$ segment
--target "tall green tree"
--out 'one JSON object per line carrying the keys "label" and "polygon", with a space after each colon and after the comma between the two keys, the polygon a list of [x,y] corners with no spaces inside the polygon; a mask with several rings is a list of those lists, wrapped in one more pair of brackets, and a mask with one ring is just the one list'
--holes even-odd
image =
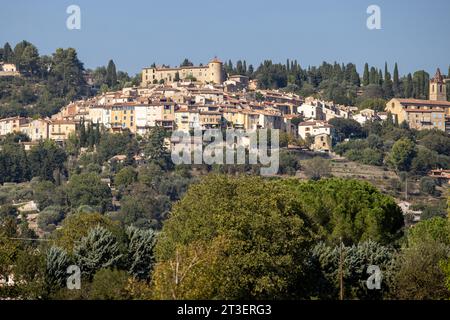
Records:
{"label": "tall green tree", "polygon": [[83,173],[79,175],[73,175],[70,179],[66,187],[66,191],[69,204],[73,209],[75,209],[83,205],[87,205],[95,207],[102,213],[106,212],[107,210],[111,208],[111,204],[112,196],[111,191],[107,184],[103,183],[98,175],[94,173]]}
{"label": "tall green tree", "polygon": [[37,74],[39,70],[38,71],[39,65],[39,54],[37,48],[32,44],[26,41],[22,41],[17,44],[14,49],[14,62],[19,70],[23,72],[26,72],[30,74]]}
{"label": "tall green tree", "polygon": [[450,299],[450,293],[446,287],[446,280],[444,264],[450,257],[450,226],[447,218],[433,218],[428,220],[422,221],[409,230],[405,242],[400,251],[390,272],[392,275],[388,280],[393,289],[392,292],[393,297],[399,299],[426,300]]}
{"label": "tall green tree", "polygon": [[400,84],[398,66],[396,62],[395,64],[393,76],[393,88],[394,96],[399,97],[400,95]]}
{"label": "tall green tree", "polygon": [[6,42],[3,49],[3,61],[8,63],[12,63],[14,60],[14,53],[12,49],[10,44],[7,42]]}
{"label": "tall green tree", "polygon": [[388,158],[388,161],[397,172],[405,171],[409,171],[411,166],[412,161],[416,154],[416,148],[414,142],[407,138],[403,138],[394,143]]}
{"label": "tall green tree", "polygon": [[369,83],[372,84],[378,84],[378,71],[373,67],[370,68],[369,79]]}
{"label": "tall green tree", "polygon": [[413,89],[414,91],[413,85],[413,81],[411,73],[409,73],[406,78],[404,82],[404,97],[407,98],[412,98],[413,96]]}
{"label": "tall green tree", "polygon": [[112,59],[108,63],[106,71],[106,76],[105,81],[109,88],[114,88],[117,84],[117,74],[116,67]]}
{"label": "tall green tree", "polygon": [[[192,186],[185,197],[174,208],[171,219],[166,222],[156,246],[157,263],[152,277],[155,298],[174,299],[233,299],[306,297],[305,289],[307,278],[303,277],[307,255],[307,250],[315,240],[315,232],[309,218],[298,205],[296,198],[286,187],[255,177],[232,178],[227,176],[209,176],[201,183]],[[171,268],[175,264],[179,268]]]}
{"label": "tall green tree", "polygon": [[84,68],[82,63],[78,58],[76,50],[72,48],[64,49],[58,48],[52,57],[52,64],[49,73],[47,85],[47,90],[54,95],[60,98],[62,98],[69,102],[81,97],[86,94],[86,84],[84,76]]}
{"label": "tall green tree", "polygon": [[45,180],[55,181],[55,177],[61,174],[64,168],[64,164],[67,158],[65,151],[61,147],[57,146],[55,142],[48,140],[44,141],[40,141],[38,145],[32,148],[29,153],[28,158],[30,165],[31,172],[33,177],[39,177]]}
{"label": "tall green tree", "polygon": [[168,135],[164,128],[160,127],[155,127],[149,132],[146,138],[146,143],[144,148],[144,152],[147,157],[153,162],[157,164],[166,169],[170,168],[173,164],[171,158],[170,153],[165,144],[165,139]]}
{"label": "tall green tree", "polygon": [[0,155],[0,183],[9,182],[14,182],[18,183],[27,181],[31,178],[30,167],[27,155],[22,145],[15,143],[7,143],[1,146]]}
{"label": "tall green tree", "polygon": [[315,181],[301,182],[293,180],[286,180],[282,182],[294,190],[305,211],[315,222],[321,226],[321,237],[328,242],[339,244],[341,240],[345,245],[351,245],[363,241],[372,240],[382,244],[389,244],[401,237],[404,223],[402,211],[396,204],[394,199],[383,194],[367,181],[339,179],[334,178]]}
{"label": "tall green tree", "polygon": [[387,61],[385,64],[384,78],[383,85],[383,89],[386,100],[392,98],[394,94],[393,89],[393,85],[391,77],[391,75],[388,70]]}
{"label": "tall green tree", "polygon": [[370,82],[369,69],[368,63],[365,63],[363,77],[363,86],[365,86],[369,85]]}
{"label": "tall green tree", "polygon": [[422,70],[418,71],[413,74],[413,94],[414,98],[419,99],[428,99],[429,95],[429,81],[430,77],[428,73]]}

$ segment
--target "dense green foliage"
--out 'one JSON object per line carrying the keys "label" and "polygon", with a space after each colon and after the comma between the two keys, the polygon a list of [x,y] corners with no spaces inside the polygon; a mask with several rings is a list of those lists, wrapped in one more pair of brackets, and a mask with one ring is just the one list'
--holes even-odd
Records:
{"label": "dense green foliage", "polygon": [[[345,156],[347,159],[365,164],[381,166],[385,165],[399,172],[405,171],[415,175],[422,176],[427,174],[432,169],[437,169],[441,168],[446,169],[450,169],[450,137],[444,132],[437,130],[424,130],[418,131],[410,129],[406,126],[402,125],[398,125],[390,121],[386,121],[382,123],[376,122],[368,122],[361,128],[355,128],[352,132],[359,132],[360,136],[359,138],[354,135],[347,136],[348,141],[343,141],[334,146],[334,150],[337,154]],[[341,125],[338,120],[338,125],[337,134],[346,137]]]}
{"label": "dense green foliage", "polygon": [[[265,180],[254,177],[231,178],[226,176],[210,176],[198,185],[191,187],[186,196],[175,206],[172,216],[165,224],[156,247],[157,263],[153,280],[156,298],[225,299],[248,298],[307,298],[317,295],[334,295],[335,287],[329,288],[327,293],[317,293],[311,272],[319,272],[324,266],[311,270],[310,253],[315,242],[320,239],[333,244],[341,239],[349,245],[368,240],[390,243],[399,238],[403,222],[402,214],[392,199],[379,193],[374,187],[357,181],[333,180],[300,183],[295,180]],[[181,263],[179,273],[169,267],[177,262]],[[353,286],[358,287],[358,280],[353,280]],[[359,279],[363,272],[353,276]],[[377,261],[387,261],[386,256]],[[365,260],[354,263],[362,265]]]}

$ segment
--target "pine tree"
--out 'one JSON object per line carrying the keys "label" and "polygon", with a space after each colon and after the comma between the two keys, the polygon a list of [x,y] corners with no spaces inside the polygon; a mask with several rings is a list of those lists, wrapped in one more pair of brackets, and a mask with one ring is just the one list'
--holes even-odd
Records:
{"label": "pine tree", "polygon": [[130,274],[140,280],[146,280],[149,278],[154,262],[154,254],[153,250],[155,245],[155,235],[152,229],[143,230],[130,226],[126,230],[128,241],[128,259],[129,265],[128,269]]}
{"label": "pine tree", "polygon": [[122,256],[119,251],[119,245],[111,232],[101,226],[97,226],[89,231],[87,235],[80,240],[75,247],[73,252],[75,259],[83,274],[90,278],[100,269],[114,267]]}
{"label": "pine tree", "polygon": [[243,75],[247,74],[247,65],[245,59],[243,62]]}
{"label": "pine tree", "polygon": [[110,60],[107,67],[106,82],[109,88],[113,88],[117,83],[117,76],[116,67],[113,61],[114,60]]}
{"label": "pine tree", "polygon": [[368,63],[365,63],[363,77],[363,86],[365,86],[369,85],[370,81],[369,74],[369,68]]}
{"label": "pine tree", "polygon": [[400,86],[399,75],[398,66],[396,62],[395,64],[393,76],[393,92],[396,97],[400,96]]}
{"label": "pine tree", "polygon": [[47,253],[46,258],[46,266],[45,281],[47,285],[51,288],[58,287],[62,287],[67,276],[66,270],[70,263],[68,254],[65,250],[58,247],[51,247]]}

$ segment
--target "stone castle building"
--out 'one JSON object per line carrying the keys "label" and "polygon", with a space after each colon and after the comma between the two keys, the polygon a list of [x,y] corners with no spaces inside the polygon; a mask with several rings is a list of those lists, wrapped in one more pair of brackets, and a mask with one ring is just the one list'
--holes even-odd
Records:
{"label": "stone castle building", "polygon": [[145,87],[151,84],[155,84],[163,82],[166,84],[181,80],[190,80],[194,79],[199,82],[206,83],[222,84],[225,79],[225,73],[222,62],[216,58],[215,58],[204,66],[186,66],[175,68],[159,68],[155,67],[145,68],[142,71],[142,86]]}

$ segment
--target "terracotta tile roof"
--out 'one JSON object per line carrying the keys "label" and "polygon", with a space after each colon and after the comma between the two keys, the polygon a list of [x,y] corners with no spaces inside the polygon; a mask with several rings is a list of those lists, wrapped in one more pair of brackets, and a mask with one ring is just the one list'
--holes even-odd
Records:
{"label": "terracotta tile roof", "polygon": [[436,101],[430,100],[412,99],[396,99],[403,105],[414,105],[433,106],[437,106],[450,107],[450,102],[446,101]]}

